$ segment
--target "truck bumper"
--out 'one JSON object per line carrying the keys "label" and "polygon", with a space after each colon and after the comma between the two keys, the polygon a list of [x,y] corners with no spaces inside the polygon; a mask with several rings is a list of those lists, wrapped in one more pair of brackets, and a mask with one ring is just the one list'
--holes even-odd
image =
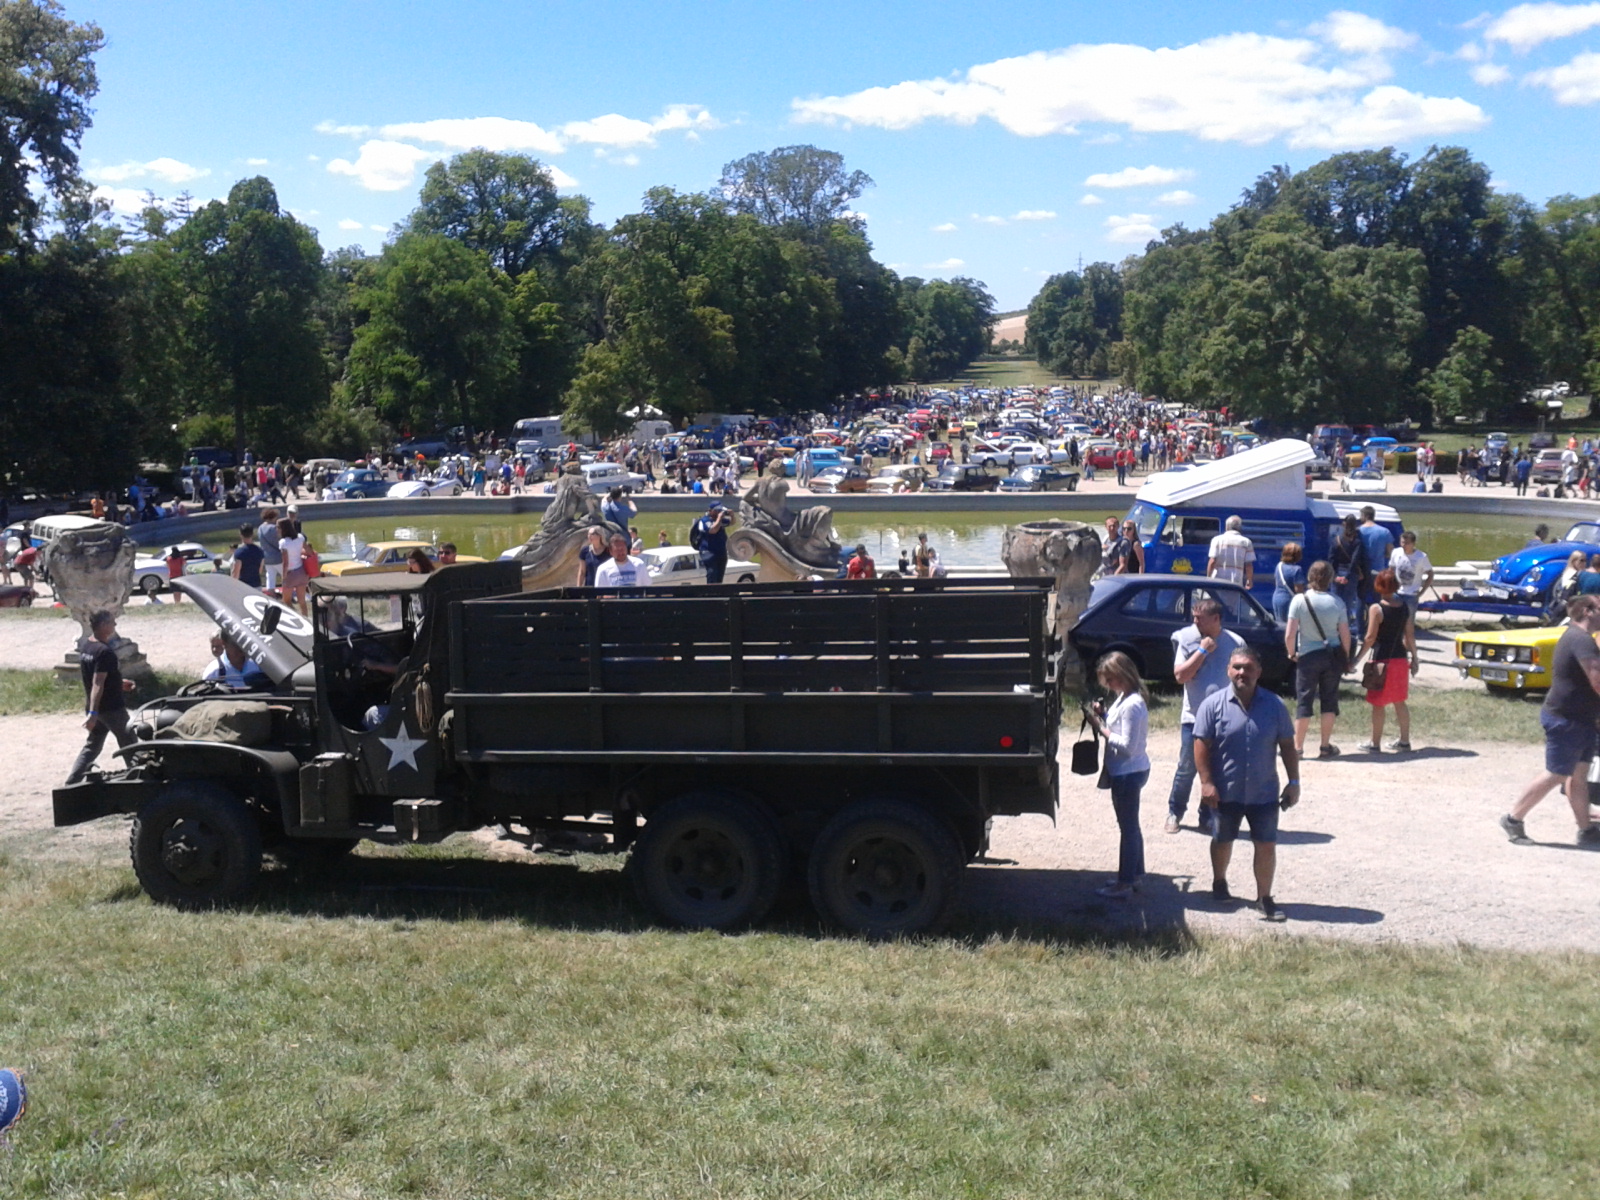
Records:
{"label": "truck bumper", "polygon": [[154,793],[152,785],[142,781],[124,779],[113,776],[92,775],[80,783],[52,791],[54,826],[61,827],[85,823],[108,815],[135,812]]}

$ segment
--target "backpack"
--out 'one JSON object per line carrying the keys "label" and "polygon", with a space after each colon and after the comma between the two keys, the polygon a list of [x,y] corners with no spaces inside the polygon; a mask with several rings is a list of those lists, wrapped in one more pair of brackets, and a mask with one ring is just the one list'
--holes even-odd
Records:
{"label": "backpack", "polygon": [[692,523],[689,533],[689,541],[692,548],[698,551],[702,548],[704,534],[703,517]]}

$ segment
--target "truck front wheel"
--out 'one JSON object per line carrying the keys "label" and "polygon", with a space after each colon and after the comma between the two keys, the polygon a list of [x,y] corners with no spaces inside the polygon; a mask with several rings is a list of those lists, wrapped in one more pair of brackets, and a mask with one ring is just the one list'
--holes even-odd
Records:
{"label": "truck front wheel", "polygon": [[133,868],[144,890],[156,901],[186,910],[205,909],[239,900],[253,888],[261,868],[262,848],[259,824],[240,798],[219,785],[195,780],[173,782],[137,813],[130,831],[130,852]]}
{"label": "truck front wheel", "polygon": [[812,849],[809,867],[810,894],[817,913],[829,922],[869,937],[890,937],[937,927],[958,898],[966,856],[954,833],[943,819],[907,802],[892,800],[862,802],[839,813],[823,830]]}
{"label": "truck front wheel", "polygon": [[632,853],[629,866],[640,900],[664,920],[683,926],[722,929],[751,924],[761,919],[772,906],[782,882],[787,855],[782,832],[767,811],[755,801],[714,794],[693,794],[672,801],[650,815]]}

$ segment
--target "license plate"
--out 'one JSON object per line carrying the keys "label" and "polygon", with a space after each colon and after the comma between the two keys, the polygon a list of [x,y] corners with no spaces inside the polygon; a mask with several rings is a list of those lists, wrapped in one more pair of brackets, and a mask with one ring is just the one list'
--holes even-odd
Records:
{"label": "license plate", "polygon": [[1481,671],[1481,678],[1486,682],[1507,682],[1510,678],[1510,673],[1508,670],[1496,668],[1483,668]]}

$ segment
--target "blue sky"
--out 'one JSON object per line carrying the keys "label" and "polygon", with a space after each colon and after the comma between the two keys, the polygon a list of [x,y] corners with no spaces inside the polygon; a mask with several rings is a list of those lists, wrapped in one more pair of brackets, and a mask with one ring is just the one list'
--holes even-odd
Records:
{"label": "blue sky", "polygon": [[1274,4],[770,2],[421,3],[392,0],[204,4],[187,0],[67,0],[67,14],[105,29],[94,125],[82,144],[86,172],[119,207],[134,204],[144,189],[211,199],[245,176],[264,173],[328,248],[358,244],[374,251],[412,207],[427,163],[476,144],[534,154],[609,221],[636,209],[646,188],[708,189],[725,163],[751,151],[804,142],[836,150],[876,183],[858,202],[879,257],[906,275],[969,275],[987,283],[1002,309],[1023,307],[1049,273],[1137,252],[1157,227],[1203,224],[1273,163],[1302,168],[1338,150],[1391,145],[1416,156],[1433,144],[1462,144],[1493,169],[1497,186],[1541,202],[1555,193],[1600,193],[1600,4],[1537,3],[1487,9],[1450,3]]}

